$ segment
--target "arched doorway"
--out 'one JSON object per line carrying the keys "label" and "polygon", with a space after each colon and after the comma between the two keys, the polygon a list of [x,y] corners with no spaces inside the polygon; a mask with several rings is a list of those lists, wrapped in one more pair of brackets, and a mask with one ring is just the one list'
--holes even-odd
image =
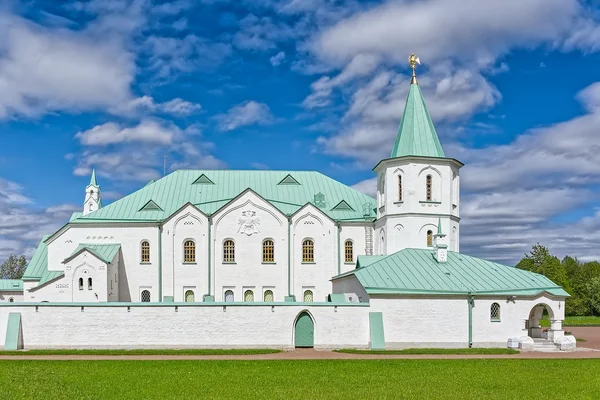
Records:
{"label": "arched doorway", "polygon": [[554,313],[552,309],[546,304],[542,303],[538,303],[531,309],[527,323],[528,332],[528,336],[532,338],[540,338],[549,339],[546,332],[544,332],[544,328],[541,321],[544,320],[554,321]]}
{"label": "arched doorway", "polygon": [[295,332],[294,336],[295,342],[295,347],[308,348],[314,347],[314,324],[312,319],[310,315],[306,312],[301,312],[296,320],[295,325]]}

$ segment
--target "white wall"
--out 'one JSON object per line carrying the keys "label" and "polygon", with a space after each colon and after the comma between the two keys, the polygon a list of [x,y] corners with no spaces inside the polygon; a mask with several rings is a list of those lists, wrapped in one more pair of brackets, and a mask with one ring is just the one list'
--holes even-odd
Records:
{"label": "white wall", "polygon": [[300,312],[306,310],[312,315],[315,325],[315,348],[366,347],[369,341],[369,328],[368,307],[352,306],[311,306],[301,305],[261,306],[227,305],[225,311],[222,305],[206,305],[178,306],[178,312],[174,306],[152,306],[130,307],[129,312],[127,306],[86,306],[82,312],[80,306],[39,306],[37,312],[34,305],[12,307],[0,306],[0,331],[5,331],[9,312],[21,312],[24,344],[26,349],[41,348],[80,348],[209,347],[229,348],[234,347],[257,347],[294,348],[294,323]]}
{"label": "white wall", "polygon": [[4,291],[0,292],[0,302],[10,302],[11,297],[12,298],[14,303],[15,302],[22,302],[23,300],[23,292],[21,291]]}

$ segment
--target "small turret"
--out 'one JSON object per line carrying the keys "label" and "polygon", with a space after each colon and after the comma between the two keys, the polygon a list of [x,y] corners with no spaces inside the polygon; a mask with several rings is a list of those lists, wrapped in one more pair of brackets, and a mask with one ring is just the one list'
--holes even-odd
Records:
{"label": "small turret", "polygon": [[438,217],[437,233],[434,236],[434,242],[435,254],[436,260],[440,263],[445,263],[447,260],[447,250],[448,246],[445,233],[443,235],[441,224],[441,219],[442,218]]}
{"label": "small turret", "polygon": [[83,214],[84,216],[92,212],[97,210],[102,207],[101,201],[100,190],[100,186],[97,184],[95,170],[93,168],[91,177],[90,182],[86,188],[86,194],[85,196]]}

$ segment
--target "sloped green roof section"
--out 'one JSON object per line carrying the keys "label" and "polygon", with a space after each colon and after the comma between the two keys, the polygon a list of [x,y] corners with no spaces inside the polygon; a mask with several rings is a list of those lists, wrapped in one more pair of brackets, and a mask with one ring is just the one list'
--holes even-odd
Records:
{"label": "sloped green roof section", "polygon": [[215,183],[204,174],[200,175],[192,184],[213,184]]}
{"label": "sloped green roof section", "polygon": [[38,288],[55,279],[59,277],[65,276],[64,275],[64,271],[50,271],[46,270],[42,275],[38,284],[35,288]]}
{"label": "sloped green roof section", "polygon": [[[285,171],[185,170],[178,170],[139,190],[92,213],[75,219],[71,223],[81,223],[111,221],[127,222],[131,221],[148,222],[156,222],[163,221],[187,203],[193,204],[206,214],[211,215],[248,188],[254,191],[286,215],[291,215],[308,203],[314,203],[316,194],[322,193],[328,204],[338,204],[343,200],[350,206],[350,210],[321,210],[336,221],[349,221],[364,220],[363,205],[370,204],[373,210],[377,204],[374,199],[356,190],[320,173],[311,171]],[[210,178],[215,184],[199,186],[192,184],[203,174]],[[151,200],[160,205],[161,210],[139,211]],[[290,184],[278,185],[288,175],[292,175],[301,185]],[[375,218],[372,214],[367,218]]]}
{"label": "sloped green roof section", "polygon": [[23,284],[22,280],[6,279],[0,279],[0,291],[22,291],[23,289]]}
{"label": "sloped green roof section", "polygon": [[394,146],[391,154],[391,158],[406,156],[416,156],[437,157],[444,158],[445,155],[432,121],[422,94],[419,85],[415,84],[411,84],[405,106],[403,115]]}
{"label": "sloped green roof section", "polygon": [[358,264],[367,266],[352,271],[369,294],[464,294],[533,295],[545,291],[558,296],[570,296],[563,289],[544,276],[515,268],[458,253],[448,251],[447,263],[438,263],[432,251],[427,249],[405,249],[378,260],[371,258],[362,263],[364,256],[358,256]]}
{"label": "sloped green roof section", "polygon": [[111,263],[121,246],[120,244],[79,244],[73,253],[67,258],[62,262],[65,263],[69,261],[85,250],[87,250],[106,263]]}
{"label": "sloped green roof section", "polygon": [[162,210],[154,201],[150,200],[139,210],[142,211],[162,211]]}
{"label": "sloped green roof section", "polygon": [[279,185],[289,184],[296,185],[300,185],[300,183],[290,174],[289,174],[281,180],[278,184]]}
{"label": "sloped green roof section", "polygon": [[35,280],[41,278],[42,274],[48,270],[47,245],[43,242],[51,235],[45,235],[42,239],[35,251],[29,263],[28,264],[23,276],[23,279],[28,280],[26,279]]}

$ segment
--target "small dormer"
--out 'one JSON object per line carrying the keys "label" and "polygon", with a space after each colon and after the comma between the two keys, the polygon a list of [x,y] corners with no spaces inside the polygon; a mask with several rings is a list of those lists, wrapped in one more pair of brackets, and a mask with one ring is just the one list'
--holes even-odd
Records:
{"label": "small dormer", "polygon": [[445,233],[443,234],[441,226],[441,218],[438,218],[438,227],[437,232],[434,236],[434,241],[435,257],[438,263],[443,263],[447,262],[447,256],[448,246]]}

